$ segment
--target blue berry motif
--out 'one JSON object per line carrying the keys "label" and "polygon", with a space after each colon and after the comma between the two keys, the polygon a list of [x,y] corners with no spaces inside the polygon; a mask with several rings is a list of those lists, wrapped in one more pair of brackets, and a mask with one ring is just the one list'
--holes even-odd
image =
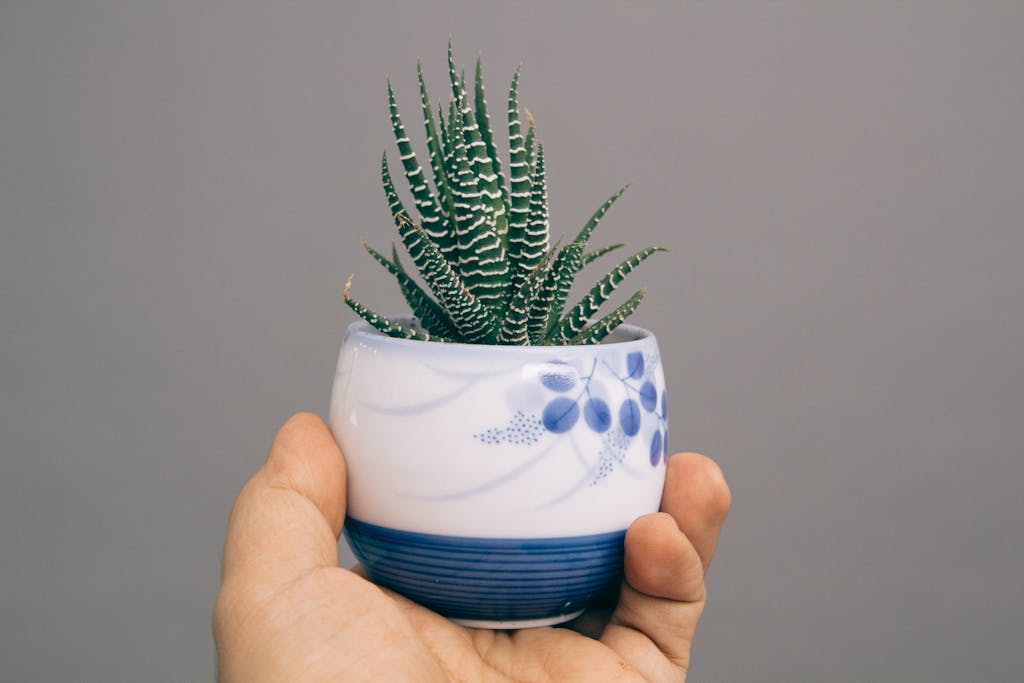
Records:
{"label": "blue berry motif", "polygon": [[549,402],[543,410],[542,421],[545,428],[549,431],[555,433],[563,433],[569,431],[575,424],[579,417],[579,408],[575,400],[564,397],[558,397]]}
{"label": "blue berry motif", "polygon": [[644,360],[642,352],[634,351],[627,355],[626,363],[627,377],[633,379],[641,377],[644,372]]}
{"label": "blue berry motif", "polygon": [[659,464],[662,454],[662,435],[660,430],[656,430],[653,435],[650,447],[650,462],[652,466],[656,466]]}
{"label": "blue berry motif", "polygon": [[607,403],[603,400],[599,398],[590,398],[584,405],[583,413],[585,422],[594,432],[603,433],[608,430],[611,424],[611,412]]}
{"label": "blue berry motif", "polygon": [[619,411],[619,422],[623,431],[626,435],[631,437],[636,435],[640,428],[641,418],[639,406],[635,400],[631,399],[626,399],[622,404]]}
{"label": "blue berry motif", "polygon": [[[533,407],[515,413],[507,426],[496,427],[474,435],[477,440],[490,445],[504,444],[530,446],[552,436],[569,434],[580,422],[586,426],[581,433],[573,434],[573,447],[589,470],[585,476],[594,487],[621,467],[628,467],[626,460],[634,443],[642,455],[642,444],[647,444],[650,466],[655,468],[668,462],[667,394],[656,384],[658,357],[636,351],[619,357],[612,362],[595,358],[590,369],[582,369],[576,365],[557,360],[545,362],[536,370],[536,380],[544,389],[540,391],[547,402],[538,413]],[[534,383],[532,388],[535,393],[539,389]]]}
{"label": "blue berry motif", "polygon": [[646,411],[653,412],[657,404],[657,391],[653,383],[648,380],[641,386],[639,394],[641,404]]}
{"label": "blue berry motif", "polygon": [[540,375],[540,381],[544,386],[553,391],[561,393],[567,392],[575,386],[577,381],[577,374],[574,368],[566,364],[552,363],[543,370]]}

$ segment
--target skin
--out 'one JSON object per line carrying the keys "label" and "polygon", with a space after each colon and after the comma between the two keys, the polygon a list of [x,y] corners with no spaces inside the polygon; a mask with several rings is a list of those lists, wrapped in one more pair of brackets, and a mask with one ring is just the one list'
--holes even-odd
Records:
{"label": "skin", "polygon": [[349,571],[338,566],[337,545],[347,508],[345,459],[320,416],[302,413],[289,419],[276,436],[265,464],[243,488],[232,510],[223,556],[222,583],[212,618],[221,681],[532,681],[685,681],[694,632],[706,600],[704,577],[730,504],[730,493],[718,465],[700,454],[684,453],[670,457],[661,511],[635,520],[625,538],[625,576],[620,592],[566,627],[495,631],[460,627],[431,611],[367,580],[361,566]]}

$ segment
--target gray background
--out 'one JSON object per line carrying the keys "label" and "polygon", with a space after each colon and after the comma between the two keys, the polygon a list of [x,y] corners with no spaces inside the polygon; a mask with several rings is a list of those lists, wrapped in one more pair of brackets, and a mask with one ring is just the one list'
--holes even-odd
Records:
{"label": "gray background", "polygon": [[376,174],[380,151],[391,148],[383,76],[390,73],[411,126],[417,114],[414,60],[422,56],[435,97],[443,97],[445,42],[454,33],[458,60],[468,65],[483,50],[494,111],[515,65],[524,60],[522,99],[535,115],[547,149],[555,233],[574,231],[601,200],[625,180],[635,185],[602,225],[597,241],[659,242],[673,249],[632,277],[652,291],[635,319],[659,334],[669,373],[674,449],[703,450],[723,464],[736,499],[710,579],[711,601],[696,643],[693,681],[1007,681],[1024,679],[1022,496],[1024,399],[1024,5],[1017,3],[513,4],[437,4],[4,2],[0,8],[0,294],[2,458],[0,485],[0,678],[15,681],[209,680],[215,671],[208,622],[227,514],[237,490],[260,463],[276,427],[294,410],[325,411],[341,332],[353,317],[341,304],[342,283],[354,271],[358,293],[385,311],[401,308],[397,289],[358,247],[360,237],[386,247],[393,233]]}

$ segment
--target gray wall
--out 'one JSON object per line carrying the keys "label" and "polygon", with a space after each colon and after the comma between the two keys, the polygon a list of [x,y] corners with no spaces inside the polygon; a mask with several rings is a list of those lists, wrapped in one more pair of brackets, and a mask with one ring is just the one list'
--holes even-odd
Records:
{"label": "gray wall", "polygon": [[0,486],[0,678],[13,681],[204,680],[214,675],[208,616],[217,586],[220,545],[233,496],[262,459],[275,428],[294,410],[325,411],[340,333],[353,316],[341,305],[341,283],[353,271],[360,296],[389,311],[400,308],[398,291],[359,248],[360,237],[386,247],[393,235],[377,176],[379,154],[390,147],[383,76],[391,74],[408,118],[416,117],[415,59],[422,56],[435,96],[443,96],[445,40],[452,32],[461,62],[484,53],[493,105],[518,61],[525,61],[522,91],[547,147],[555,232],[575,230],[603,197],[627,179],[635,185],[602,225],[597,241],[659,242],[673,249],[633,276],[652,290],[636,320],[656,330],[668,359],[674,449],[702,450],[720,460],[736,497],[710,580],[711,601],[696,643],[694,681],[1004,681],[1024,679],[1019,649],[1024,631],[1022,512],[1024,392],[1024,6],[1019,3],[617,3],[531,5],[283,3],[4,2],[0,7],[0,368],[2,444]]}

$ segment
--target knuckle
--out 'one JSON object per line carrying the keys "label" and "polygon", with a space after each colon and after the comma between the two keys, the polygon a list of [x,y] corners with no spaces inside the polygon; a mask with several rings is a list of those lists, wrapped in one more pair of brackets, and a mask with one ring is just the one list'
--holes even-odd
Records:
{"label": "knuckle", "polygon": [[275,441],[288,443],[292,443],[299,439],[312,430],[321,428],[324,424],[323,419],[318,415],[308,412],[300,412],[289,417],[279,430]]}
{"label": "knuckle", "polygon": [[283,424],[274,437],[267,463],[271,472],[278,473],[282,466],[282,462],[293,458],[298,454],[302,454],[313,440],[315,433],[325,428],[325,424],[322,418],[315,413],[295,413]]}
{"label": "knuckle", "polygon": [[714,460],[707,456],[697,453],[680,453],[681,476],[701,482],[700,488],[705,508],[709,513],[721,519],[727,515],[732,503],[732,494],[721,466]]}
{"label": "knuckle", "polygon": [[723,519],[727,515],[732,503],[732,494],[721,467],[714,461],[709,458],[705,458],[704,474],[705,480],[705,488],[708,498],[707,504],[711,512],[716,513]]}
{"label": "knuckle", "polygon": [[227,627],[233,623],[233,615],[237,612],[239,604],[238,592],[231,589],[229,583],[225,582],[221,587],[215,600],[212,615],[212,624],[214,637],[217,642],[222,642],[226,635]]}

